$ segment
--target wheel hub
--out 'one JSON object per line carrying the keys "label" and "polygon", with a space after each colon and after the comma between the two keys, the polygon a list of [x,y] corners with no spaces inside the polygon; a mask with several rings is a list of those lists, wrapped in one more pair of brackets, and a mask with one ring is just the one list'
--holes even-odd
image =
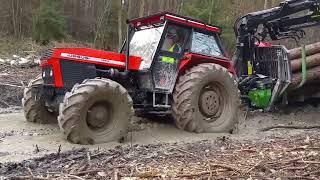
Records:
{"label": "wheel hub", "polygon": [[213,90],[207,90],[203,92],[200,97],[200,101],[199,105],[202,112],[205,116],[210,117],[214,116],[217,112],[218,113],[220,106],[219,94],[215,91]]}
{"label": "wheel hub", "polygon": [[87,121],[87,123],[89,127],[94,129],[101,128],[107,123],[109,119],[110,113],[107,106],[106,106],[102,104],[99,104],[92,106],[88,112]]}

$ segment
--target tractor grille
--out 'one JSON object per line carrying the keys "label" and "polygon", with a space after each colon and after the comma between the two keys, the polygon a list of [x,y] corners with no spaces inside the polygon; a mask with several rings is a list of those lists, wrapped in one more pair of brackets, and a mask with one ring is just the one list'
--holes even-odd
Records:
{"label": "tractor grille", "polygon": [[44,53],[42,54],[41,59],[42,60],[46,60],[50,58],[53,54],[53,49],[50,49],[48,50]]}
{"label": "tractor grille", "polygon": [[78,62],[74,61],[66,60],[60,60],[61,69],[63,82],[65,87],[67,88],[71,88],[77,83],[81,83],[86,79],[91,79],[96,77],[96,71],[95,66],[87,63]]}

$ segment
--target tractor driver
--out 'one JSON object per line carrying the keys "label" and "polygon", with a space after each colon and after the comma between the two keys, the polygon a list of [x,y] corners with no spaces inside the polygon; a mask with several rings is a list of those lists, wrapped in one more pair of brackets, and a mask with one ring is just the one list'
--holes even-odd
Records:
{"label": "tractor driver", "polygon": [[[178,32],[177,31],[176,27],[172,26],[170,26],[168,31],[166,35],[166,38],[163,45],[162,50],[163,50],[176,53],[180,53],[182,49],[182,47],[180,43],[180,37]],[[169,64],[173,64],[175,63],[175,59],[172,57],[163,56],[162,58],[162,62],[169,63]]]}

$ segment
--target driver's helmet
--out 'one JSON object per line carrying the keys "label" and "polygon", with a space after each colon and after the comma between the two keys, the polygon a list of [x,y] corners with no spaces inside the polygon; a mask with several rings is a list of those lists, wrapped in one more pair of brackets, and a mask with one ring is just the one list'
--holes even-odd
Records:
{"label": "driver's helmet", "polygon": [[176,39],[178,36],[177,30],[174,28],[169,28],[169,29],[166,35],[166,38],[172,39]]}

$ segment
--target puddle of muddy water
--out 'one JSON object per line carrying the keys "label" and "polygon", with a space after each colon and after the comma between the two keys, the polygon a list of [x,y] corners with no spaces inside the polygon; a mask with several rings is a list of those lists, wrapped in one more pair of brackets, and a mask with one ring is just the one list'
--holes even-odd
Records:
{"label": "puddle of muddy water", "polygon": [[[302,108],[289,113],[280,113],[270,114],[272,113],[250,112],[245,120],[244,113],[240,115],[240,121],[237,134],[199,134],[189,133],[178,129],[172,124],[160,124],[152,125],[152,122],[144,122],[141,129],[129,133],[127,142],[122,144],[115,142],[96,145],[92,145],[86,146],[71,144],[65,141],[57,125],[42,125],[26,122],[22,113],[0,114],[0,162],[19,161],[52,153],[56,153],[61,145],[62,152],[78,148],[87,148],[91,150],[99,149],[104,150],[110,149],[116,146],[129,146],[135,144],[140,144],[144,145],[148,144],[171,143],[186,143],[204,140],[212,140],[223,136],[238,140],[253,140],[257,139],[263,141],[267,141],[271,137],[281,137],[283,138],[293,136],[297,134],[303,134],[306,130],[294,130],[280,129],[264,132],[260,132],[261,129],[269,126],[282,124],[287,125],[293,124],[302,125],[320,125],[319,117],[320,111],[316,108]],[[309,130],[317,134],[320,134],[320,130]]]}

